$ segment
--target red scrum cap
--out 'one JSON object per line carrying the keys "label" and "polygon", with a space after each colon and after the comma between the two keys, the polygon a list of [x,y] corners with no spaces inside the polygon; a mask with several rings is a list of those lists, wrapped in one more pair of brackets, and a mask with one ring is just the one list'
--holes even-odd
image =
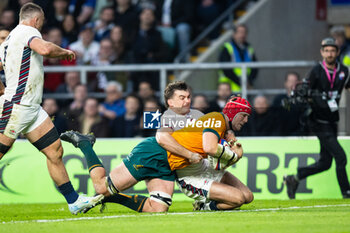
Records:
{"label": "red scrum cap", "polygon": [[241,112],[245,112],[249,114],[251,114],[252,109],[250,104],[246,99],[239,97],[233,97],[227,102],[223,110],[223,112],[229,119],[229,121],[232,121],[237,114],[237,113]]}

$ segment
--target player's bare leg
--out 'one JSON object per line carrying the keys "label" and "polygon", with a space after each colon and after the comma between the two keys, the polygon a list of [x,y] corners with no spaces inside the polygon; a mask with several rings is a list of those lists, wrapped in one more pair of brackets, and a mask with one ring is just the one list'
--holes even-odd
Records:
{"label": "player's bare leg", "polygon": [[74,189],[70,181],[62,159],[63,151],[62,145],[56,130],[50,118],[48,117],[36,128],[30,132],[25,135],[31,143],[37,147],[40,151],[46,155],[47,161],[47,166],[51,177],[58,187],[60,191],[66,199],[70,210],[72,214],[76,214],[80,212],[84,209],[90,207],[95,206],[103,197],[102,195],[94,197],[89,197],[79,196],[77,192]]}
{"label": "player's bare leg", "polygon": [[[245,203],[245,198],[242,191],[235,187],[225,184],[217,182],[213,182],[213,183],[210,189],[209,199],[216,202],[212,203],[212,205],[216,205],[217,209],[223,210],[232,209],[239,207]],[[211,206],[211,210],[215,210],[215,206]]]}
{"label": "player's bare leg", "polygon": [[[66,170],[62,160],[63,150],[59,137],[55,142],[40,151],[45,154],[47,158],[47,166],[51,177],[55,183],[59,186],[70,181]],[[33,143],[39,140],[43,136],[51,130],[54,126],[49,116],[42,124],[32,131],[25,135],[30,142]]]}
{"label": "player's bare leg", "polygon": [[250,203],[254,200],[254,196],[250,189],[239,180],[239,179],[229,172],[225,172],[225,173],[220,182],[221,183],[229,185],[234,187],[238,189],[243,193],[245,201],[244,204],[246,204]]}
{"label": "player's bare leg", "polygon": [[146,199],[142,212],[166,212],[170,206],[171,204],[171,199],[174,189],[174,183],[173,181],[169,181],[163,180],[156,178],[145,181],[146,182],[147,188],[151,197]]}
{"label": "player's bare leg", "polygon": [[133,186],[138,182],[131,174],[127,168],[124,163],[122,163],[119,165],[111,171],[110,175],[109,175],[112,181],[115,186],[119,191],[123,191]]}
{"label": "player's bare leg", "polygon": [[0,153],[0,159],[2,159],[2,158],[10,148],[14,142],[16,140],[14,139],[13,139],[4,135],[5,134],[0,133],[0,144],[1,148]]}

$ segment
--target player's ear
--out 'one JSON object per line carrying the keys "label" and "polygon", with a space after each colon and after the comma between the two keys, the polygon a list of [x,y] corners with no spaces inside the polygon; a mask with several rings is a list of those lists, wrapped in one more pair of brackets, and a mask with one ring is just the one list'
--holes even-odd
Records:
{"label": "player's ear", "polygon": [[167,102],[168,106],[171,107],[173,106],[173,102],[172,99],[168,99]]}

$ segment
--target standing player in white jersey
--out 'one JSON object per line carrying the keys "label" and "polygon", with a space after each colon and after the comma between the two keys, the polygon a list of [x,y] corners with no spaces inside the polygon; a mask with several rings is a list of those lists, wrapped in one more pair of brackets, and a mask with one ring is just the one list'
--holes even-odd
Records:
{"label": "standing player in white jersey", "polygon": [[85,208],[95,205],[104,196],[89,197],[79,196],[71,184],[66,170],[62,161],[63,149],[57,132],[48,114],[41,108],[40,104],[42,100],[43,86],[43,56],[53,58],[67,59],[71,60],[76,58],[74,52],[62,48],[44,40],[39,31],[44,23],[44,13],[41,7],[33,3],[29,3],[22,6],[20,13],[20,22],[18,26],[12,30],[6,40],[1,44],[0,51],[0,70],[5,70],[6,86],[4,94],[0,98],[0,158],[2,158],[10,148],[20,133],[23,133],[28,140],[40,151],[46,155],[47,159],[47,166],[51,177],[67,201],[71,213],[76,214],[80,212]]}

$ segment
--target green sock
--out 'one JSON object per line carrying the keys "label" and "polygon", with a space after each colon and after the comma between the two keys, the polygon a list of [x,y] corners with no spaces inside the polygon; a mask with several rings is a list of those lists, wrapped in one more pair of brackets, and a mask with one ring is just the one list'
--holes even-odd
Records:
{"label": "green sock", "polygon": [[141,213],[146,200],[148,197],[140,195],[128,195],[121,193],[117,193],[119,194],[114,194],[110,196],[104,198],[102,202],[105,203],[107,202],[116,203],[120,204],[133,210]]}
{"label": "green sock", "polygon": [[90,142],[88,141],[82,141],[79,143],[79,147],[83,153],[87,162],[89,172],[91,172],[92,169],[98,167],[103,167],[102,163],[101,162],[94,151]]}

